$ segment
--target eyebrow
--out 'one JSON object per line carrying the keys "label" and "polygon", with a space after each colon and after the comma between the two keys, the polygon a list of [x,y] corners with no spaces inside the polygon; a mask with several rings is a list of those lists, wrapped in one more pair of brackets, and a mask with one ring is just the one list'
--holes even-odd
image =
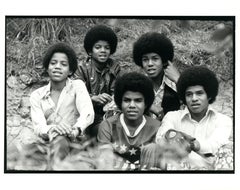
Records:
{"label": "eyebrow", "polygon": [[203,92],[205,91],[201,89],[201,90],[194,91],[186,90],[185,94],[186,93],[192,93]]}
{"label": "eyebrow", "polygon": [[143,97],[135,98],[123,97],[124,100],[143,100],[144,98]]}

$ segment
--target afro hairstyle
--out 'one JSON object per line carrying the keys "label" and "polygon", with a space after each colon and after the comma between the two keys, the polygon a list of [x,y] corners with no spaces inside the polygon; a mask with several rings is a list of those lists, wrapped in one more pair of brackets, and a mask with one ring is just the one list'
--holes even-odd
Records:
{"label": "afro hairstyle", "polygon": [[95,26],[88,31],[84,39],[84,47],[87,53],[88,54],[92,52],[92,49],[95,43],[100,40],[103,40],[108,42],[110,46],[110,54],[111,54],[115,53],[117,45],[118,40],[116,35],[114,31],[110,28],[104,25],[98,25],[96,26]]}
{"label": "afro hairstyle", "polygon": [[125,74],[124,74],[117,78],[115,85],[114,92],[114,100],[119,109],[121,110],[122,99],[125,92],[129,91],[142,93],[141,94],[144,96],[145,104],[146,104],[145,113],[148,111],[151,106],[153,102],[155,97],[153,87],[152,81],[146,76],[140,73],[136,72],[130,72]]}
{"label": "afro hairstyle", "polygon": [[48,49],[43,59],[43,65],[46,70],[47,70],[51,59],[55,52],[56,53],[65,53],[67,55],[69,62],[69,66],[71,73],[72,71],[71,75],[73,75],[77,68],[78,63],[76,54],[74,50],[71,47],[64,43],[56,43]]}
{"label": "afro hairstyle", "polygon": [[213,103],[215,100],[218,93],[218,89],[219,85],[218,81],[214,72],[203,66],[194,66],[192,67],[191,67],[182,72],[179,79],[177,83],[177,90],[179,97],[183,102],[185,105],[186,103],[185,96],[185,92],[188,87],[193,86],[199,85],[203,87],[207,94],[207,97],[211,99],[209,99],[209,104]]}
{"label": "afro hairstyle", "polygon": [[164,35],[156,32],[149,32],[144,34],[134,43],[133,48],[133,57],[134,61],[138,66],[142,67],[142,57],[144,54],[151,53],[157,53],[161,58],[163,63],[165,63],[169,60],[170,61],[172,61],[174,56],[174,48],[172,43],[171,40]]}

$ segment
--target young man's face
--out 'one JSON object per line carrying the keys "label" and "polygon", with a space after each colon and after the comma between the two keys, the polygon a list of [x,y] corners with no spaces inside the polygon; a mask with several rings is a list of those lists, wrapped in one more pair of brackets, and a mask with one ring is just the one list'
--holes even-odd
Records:
{"label": "young man's face", "polygon": [[67,78],[70,73],[69,63],[67,55],[64,53],[56,53],[58,52],[54,53],[49,63],[48,69],[47,71],[51,80],[55,82],[61,82],[67,79]]}
{"label": "young man's face", "polygon": [[110,55],[110,46],[108,42],[106,41],[100,40],[96,42],[93,46],[92,50],[91,55],[93,59],[100,63],[105,63],[108,59]]}
{"label": "young man's face", "polygon": [[123,96],[122,100],[122,104],[121,105],[122,111],[124,115],[125,120],[126,120],[130,122],[140,122],[142,121],[142,117],[146,107],[145,102],[144,96],[139,92],[126,91]]}
{"label": "young man's face", "polygon": [[163,70],[163,65],[161,57],[156,53],[147,53],[142,56],[142,63],[144,71],[145,71],[150,78],[154,78],[158,76]]}
{"label": "young man's face", "polygon": [[191,86],[187,88],[185,94],[186,104],[192,116],[194,116],[200,119],[205,116],[207,110],[209,105],[209,99],[207,96],[207,94],[203,87],[204,86],[197,85],[195,86]]}

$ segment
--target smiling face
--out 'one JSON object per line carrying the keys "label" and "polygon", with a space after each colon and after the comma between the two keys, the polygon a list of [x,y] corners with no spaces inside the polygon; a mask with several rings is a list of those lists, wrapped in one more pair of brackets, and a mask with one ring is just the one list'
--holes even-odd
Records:
{"label": "smiling face", "polygon": [[150,78],[153,78],[158,77],[161,72],[163,72],[163,65],[161,57],[156,53],[147,53],[142,56],[142,63],[144,71],[145,71]]}
{"label": "smiling face", "polygon": [[110,55],[110,46],[108,42],[106,41],[100,40],[98,41],[93,45],[92,52],[90,53],[92,57],[96,62],[101,63],[105,63],[108,59]]}
{"label": "smiling face", "polygon": [[185,94],[186,104],[191,114],[192,118],[198,121],[200,121],[205,115],[209,105],[209,99],[207,96],[207,94],[203,87],[204,86],[197,85],[195,86],[191,86],[186,89]]}
{"label": "smiling face", "polygon": [[48,69],[47,71],[51,80],[55,82],[61,82],[67,79],[68,75],[70,75],[71,72],[70,71],[68,58],[66,54],[65,53],[61,53],[55,52],[57,53],[54,53],[49,63]]}
{"label": "smiling face", "polygon": [[122,98],[122,102],[121,106],[122,112],[123,112],[125,121],[133,122],[137,123],[141,123],[143,114],[146,108],[144,96],[139,92],[126,91],[123,96]]}

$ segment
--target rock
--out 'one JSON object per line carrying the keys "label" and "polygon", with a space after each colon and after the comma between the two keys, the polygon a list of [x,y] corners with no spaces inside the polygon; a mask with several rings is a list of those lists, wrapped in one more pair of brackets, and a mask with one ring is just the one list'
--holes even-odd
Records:
{"label": "rock", "polygon": [[17,88],[18,84],[19,84],[16,77],[14,76],[10,76],[9,78],[8,76],[7,83],[8,87],[13,88],[11,89]]}
{"label": "rock", "polygon": [[30,106],[29,96],[23,96],[20,101],[18,113],[20,114],[22,118],[26,118],[30,116],[30,108],[31,104]]}
{"label": "rock", "polygon": [[20,103],[20,107],[30,107],[31,105],[30,106],[29,96],[28,95],[24,95],[21,99]]}
{"label": "rock", "polygon": [[24,107],[19,109],[19,114],[20,114],[22,118],[28,118],[30,115],[30,108]]}
{"label": "rock", "polygon": [[21,116],[17,115],[14,115],[12,118],[12,127],[19,127],[21,123],[20,120],[21,122]]}
{"label": "rock", "polygon": [[19,139],[22,144],[30,144],[37,141],[38,137],[34,134],[33,129],[27,127],[23,127],[23,128],[20,135]]}
{"label": "rock", "polygon": [[28,86],[29,85],[32,83],[32,76],[28,73],[21,73],[20,75],[20,79],[22,82],[23,83]]}
{"label": "rock", "polygon": [[16,136],[20,134],[20,132],[21,128],[17,127],[12,127],[9,132],[9,134],[16,137]]}
{"label": "rock", "polygon": [[40,79],[41,78],[38,72],[33,69],[29,71],[27,70],[22,71],[19,76],[20,82],[26,86],[28,86],[34,83],[37,83]]}

